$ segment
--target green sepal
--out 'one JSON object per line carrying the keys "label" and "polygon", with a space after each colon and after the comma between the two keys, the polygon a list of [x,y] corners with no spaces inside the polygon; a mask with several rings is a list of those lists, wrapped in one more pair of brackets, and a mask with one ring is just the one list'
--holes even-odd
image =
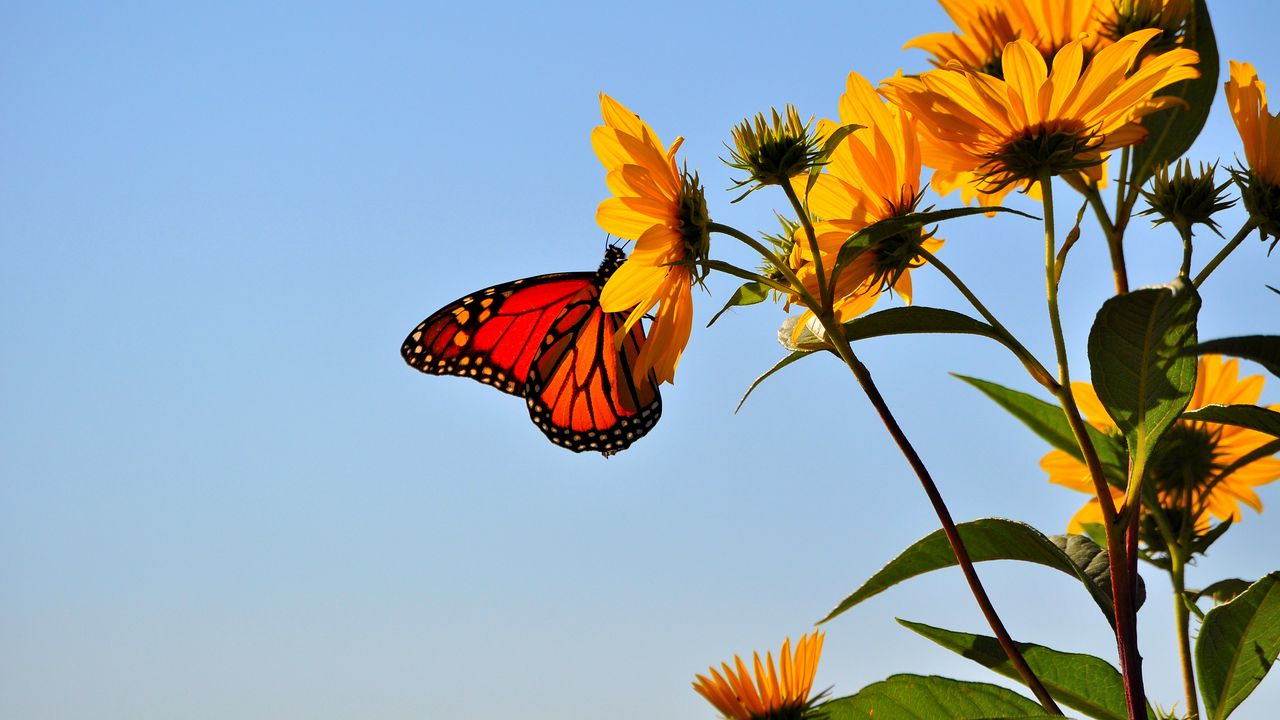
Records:
{"label": "green sepal", "polygon": [[[1105,660],[1085,654],[1067,653],[1031,643],[1015,643],[1028,666],[1056,701],[1099,720],[1128,720],[1123,678],[1120,672]],[[1013,666],[997,639],[992,637],[952,631],[899,619],[900,624],[930,640],[1008,678],[1021,682],[1023,678]],[[1155,718],[1154,712],[1148,707],[1148,718]]]}
{"label": "green sepal", "polygon": [[1204,555],[1212,545],[1225,534],[1233,524],[1232,520],[1228,519],[1212,527],[1207,533],[1193,537],[1190,544],[1190,553]]}
{"label": "green sepal", "polygon": [[753,305],[765,301],[769,296],[769,288],[761,283],[752,281],[745,283],[737,288],[723,307],[711,318],[706,327],[711,327],[714,322],[732,307]]}
{"label": "green sepal", "polygon": [[1190,284],[1180,278],[1167,286],[1142,289],[1108,299],[1098,312],[1088,339],[1088,348],[1093,386],[1100,400],[1124,435],[1133,473],[1141,472],[1163,433],[1176,421],[1189,402],[1196,383],[1197,362],[1182,351],[1196,343],[1196,318],[1200,304],[1198,295]]}
{"label": "green sepal", "polygon": [[[996,560],[1015,560],[1043,565],[1076,577],[1084,586],[1104,614],[1113,625],[1111,593],[1106,550],[1084,536],[1068,535],[1049,537],[1027,524],[1002,518],[988,518],[959,524],[957,529],[973,562]],[[858,604],[905,580],[939,569],[955,566],[957,562],[949,542],[942,530],[937,530],[909,547],[838,604],[820,623],[825,623]],[[1144,590],[1140,582],[1137,591],[1139,606],[1144,598]]]}
{"label": "green sepal", "polygon": [[1201,421],[1242,427],[1280,438],[1280,413],[1260,406],[1239,404],[1240,405],[1210,405],[1183,413],[1182,417],[1188,420]]}
{"label": "green sepal", "polygon": [[1195,654],[1199,686],[1203,700],[1204,716],[1207,720],[1221,720],[1229,716],[1257,686],[1280,654],[1280,572],[1274,572],[1262,578],[1232,600],[1207,612],[1196,643]]}
{"label": "green sepal", "polygon": [[1176,83],[1160,94],[1181,98],[1188,105],[1171,107],[1145,117],[1142,122],[1148,132],[1147,139],[1134,147],[1131,158],[1131,183],[1134,188],[1141,187],[1154,173],[1156,168],[1180,158],[1187,151],[1203,129],[1218,88],[1218,78],[1220,67],[1219,53],[1206,0],[1195,0],[1194,9],[1187,20],[1184,46],[1194,50],[1201,56],[1197,66],[1201,77]]}
{"label": "green sepal", "polygon": [[[1055,448],[1066,452],[1083,463],[1083,456],[1062,408],[1023,392],[1013,390],[991,382],[958,374],[954,376],[978,389]],[[1128,464],[1124,449],[1117,440],[1086,423],[1086,430],[1102,465],[1108,481],[1115,486],[1123,487],[1125,483],[1125,470]]]}
{"label": "green sepal", "polygon": [[985,683],[959,681],[943,677],[900,674],[866,686],[855,694],[833,700],[820,706],[826,720],[936,720],[941,717],[956,720],[1007,720],[1045,717],[1045,711],[1038,704],[1006,688]]}
{"label": "green sepal", "polygon": [[1274,376],[1280,377],[1280,336],[1272,336],[1256,335],[1225,338],[1202,342],[1187,349],[1188,354],[1202,355],[1207,354],[1223,354],[1241,358],[1258,363]]}

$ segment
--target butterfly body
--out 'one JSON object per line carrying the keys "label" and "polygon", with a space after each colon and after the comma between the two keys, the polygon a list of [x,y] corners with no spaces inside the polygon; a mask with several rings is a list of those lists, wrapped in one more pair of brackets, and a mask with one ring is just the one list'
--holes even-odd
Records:
{"label": "butterfly body", "polygon": [[552,442],[577,452],[598,451],[608,456],[626,448],[653,427],[661,414],[661,401],[654,375],[637,379],[633,368],[645,335],[641,323],[634,324],[619,346],[613,338],[624,325],[626,313],[606,313],[599,307],[600,290],[624,259],[621,250],[610,246],[598,271],[549,274],[521,279],[484,289],[448,304],[418,325],[405,340],[400,353],[409,365],[427,374],[466,376],[525,399],[532,420]]}

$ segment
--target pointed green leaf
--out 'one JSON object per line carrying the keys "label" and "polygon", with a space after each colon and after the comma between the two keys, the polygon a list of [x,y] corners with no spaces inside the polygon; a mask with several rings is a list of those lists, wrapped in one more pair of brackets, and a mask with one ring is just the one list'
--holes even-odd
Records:
{"label": "pointed green leaf", "polygon": [[968,720],[1044,717],[1044,709],[1034,702],[1008,689],[990,684],[959,681],[941,677],[899,674],[867,686],[854,695],[836,699],[821,706],[827,720],[935,720],[941,718]]}
{"label": "pointed green leaf", "polygon": [[[1031,643],[1016,643],[1028,665],[1056,701],[1100,720],[1128,720],[1123,676],[1110,663],[1094,656],[1062,652]],[[899,623],[919,634],[1006,677],[1022,682],[1022,678],[1013,666],[997,640],[992,637],[952,631],[898,619]],[[1154,718],[1154,713],[1149,710],[1148,717]]]}
{"label": "pointed green leaf", "polygon": [[766,379],[783,368],[811,354],[816,351],[808,351],[798,350],[785,357],[767,371],[754,380],[746,391],[735,409],[735,414],[742,406],[751,393]]}
{"label": "pointed green leaf", "polygon": [[1188,150],[1204,126],[1217,91],[1220,60],[1215,36],[1207,6],[1206,0],[1195,0],[1193,11],[1188,19],[1184,46],[1196,50],[1200,57],[1198,67],[1201,77],[1174,84],[1160,94],[1179,97],[1187,103],[1186,107],[1176,106],[1153,114],[1143,119],[1143,125],[1148,131],[1147,140],[1133,148],[1131,180],[1136,187],[1144,184],[1159,166],[1176,160]]}
{"label": "pointed green leaf", "polygon": [[1189,401],[1196,382],[1197,366],[1195,359],[1181,352],[1196,342],[1196,318],[1200,301],[1193,287],[1180,279],[1169,286],[1142,289],[1109,299],[1098,313],[1089,336],[1088,348],[1093,384],[1099,398],[1125,436],[1127,447],[1135,472],[1144,467],[1160,436],[1174,423]]}
{"label": "pointed green leaf", "polygon": [[1035,220],[1039,219],[1032,215],[1019,211],[999,206],[985,206],[983,207],[961,207],[935,211],[931,210],[886,218],[876,222],[851,235],[845,242],[838,253],[835,265],[829,273],[833,282],[843,268],[867,248],[895,235],[921,229],[925,226],[957,218],[988,213],[1011,213]]}
{"label": "pointed green leaf", "polygon": [[1280,654],[1280,571],[1264,577],[1234,599],[1209,611],[1201,627],[1195,650],[1196,662],[1201,694],[1204,701],[1204,716],[1209,720],[1222,720],[1238,707],[1260,682]]}
{"label": "pointed green leaf", "polygon": [[866,127],[858,124],[847,124],[836,128],[827,138],[820,154],[816,161],[809,171],[806,186],[806,197],[815,185],[823,167],[840,144],[853,131]]}
{"label": "pointed green leaf", "polygon": [[736,289],[724,307],[715,314],[707,324],[708,328],[722,315],[732,307],[758,304],[769,297],[769,288],[757,282],[747,282]]}
{"label": "pointed green leaf", "polygon": [[949,310],[920,306],[908,306],[892,308],[869,314],[844,323],[846,337],[850,341],[901,334],[936,333],[969,334],[988,337],[1000,340],[999,336],[990,325],[963,314]]}
{"label": "pointed green leaf", "polygon": [[1280,413],[1266,408],[1253,405],[1209,405],[1202,408],[1184,413],[1183,417],[1187,419],[1243,427],[1280,438]]}
{"label": "pointed green leaf", "polygon": [[[1112,609],[1109,578],[1098,573],[1098,563],[1106,563],[1106,551],[1082,536],[1073,536],[1071,541],[1047,537],[1028,524],[1000,518],[988,518],[960,524],[957,528],[973,562],[996,560],[1015,560],[1040,564],[1073,576],[1080,580],[1110,622]],[[928,572],[957,565],[957,561],[943,530],[938,530],[912,545],[848,596],[820,622],[826,622],[858,604],[901,582]]]}
{"label": "pointed green leaf", "polygon": [[[974,386],[985,394],[1055,448],[1066,452],[1083,463],[1083,457],[1062,408],[1028,394],[1006,388],[997,384],[966,376],[954,376]],[[1085,425],[1089,436],[1102,463],[1108,479],[1112,484],[1123,486],[1128,463],[1123,450],[1115,440],[1089,425]]]}
{"label": "pointed green leaf", "polygon": [[1231,578],[1218,581],[1207,586],[1195,594],[1197,599],[1208,597],[1218,604],[1228,602],[1241,594],[1251,586],[1252,582],[1236,578]]}
{"label": "pointed green leaf", "polygon": [[1268,336],[1256,335],[1217,339],[1203,342],[1189,348],[1187,352],[1200,355],[1209,354],[1223,354],[1241,358],[1255,362],[1261,365],[1276,377],[1280,377],[1280,336]]}

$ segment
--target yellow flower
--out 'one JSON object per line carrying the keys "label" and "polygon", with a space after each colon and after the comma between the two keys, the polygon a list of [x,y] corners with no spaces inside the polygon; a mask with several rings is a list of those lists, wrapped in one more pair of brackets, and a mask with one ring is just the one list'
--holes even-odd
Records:
{"label": "yellow flower", "polygon": [[1140,122],[1146,115],[1179,103],[1175,98],[1154,96],[1157,91],[1177,81],[1198,77],[1196,52],[1182,48],[1155,56],[1135,69],[1139,53],[1161,31],[1152,29],[1133,33],[1099,51],[1086,66],[1084,41],[1068,42],[1054,57],[1051,73],[1037,48],[1023,39],[1008,44],[1002,54],[1003,80],[968,70],[954,63],[916,77],[897,77],[885,81],[884,95],[916,116],[923,135],[928,136],[926,164],[945,171],[978,173],[983,179],[983,191],[994,192],[1020,182],[1035,181],[1042,170],[1058,175],[1100,165],[1106,151],[1143,141],[1146,133]]}
{"label": "yellow flower", "polygon": [[938,0],[960,31],[932,33],[915,37],[904,47],[921,49],[933,55],[931,62],[938,67],[945,67],[954,60],[967,69],[1000,77],[1002,73],[1001,55],[1008,43],[1020,38],[1030,42],[1048,61],[1066,44],[1084,36],[1088,52],[1100,43],[1104,19],[1115,11],[1111,0]]}
{"label": "yellow flower", "polygon": [[[849,236],[880,220],[912,213],[920,197],[921,158],[915,121],[899,108],[885,104],[865,78],[851,71],[839,103],[840,123],[864,126],[850,133],[836,148],[808,196],[809,208],[821,220],[813,224],[826,275],[831,273],[839,251]],[[864,252],[840,272],[832,295],[837,319],[843,322],[870,309],[885,288],[891,288],[911,302],[910,268],[921,265],[917,250],[935,251],[943,242],[914,231],[886,239]],[[811,295],[818,294],[818,281],[812,250],[803,229],[798,231],[790,255],[790,264]],[[837,125],[825,119],[819,123],[819,135],[828,136]],[[803,193],[808,177],[793,179],[797,192]],[[807,311],[796,327],[801,328],[813,314]]]}
{"label": "yellow flower", "polygon": [[601,290],[600,305],[607,312],[631,312],[618,337],[618,342],[657,304],[646,342],[638,355],[636,373],[643,378],[651,369],[660,382],[672,382],[679,358],[689,339],[692,323],[692,286],[694,275],[690,262],[706,256],[707,224],[705,200],[695,177],[678,170],[674,157],[684,138],[677,138],[667,150],[650,126],[618,102],[601,93],[603,125],[595,128],[591,137],[594,150],[607,171],[606,183],[614,196],[599,203],[596,220],[604,230],[621,238],[635,240],[634,250]]}
{"label": "yellow flower", "polygon": [[735,654],[734,667],[722,662],[723,675],[713,667],[709,669],[711,678],[699,674],[692,687],[729,720],[786,720],[803,718],[816,700],[809,697],[824,638],[822,633],[801,636],[793,656],[788,637],[780,649],[780,667],[776,667],[771,654],[766,654],[766,662],[762,663],[757,653],[753,653],[755,678],[754,683],[745,663]]}
{"label": "yellow flower", "polygon": [[1250,169],[1262,180],[1271,186],[1280,186],[1280,114],[1270,115],[1264,85],[1251,64],[1232,60],[1230,64],[1230,79],[1225,85],[1225,97],[1244,146],[1245,156]]}
{"label": "yellow flower", "polygon": [[[1237,461],[1273,439],[1265,434],[1236,426],[1179,419],[1162,440],[1150,467],[1149,482],[1153,482],[1162,507],[1181,513],[1185,509],[1194,520],[1197,533],[1201,534],[1209,528],[1210,518],[1238,520],[1241,516],[1239,502],[1261,512],[1261,502],[1253,488],[1280,478],[1280,458],[1269,456],[1255,460],[1223,477],[1218,476]],[[1256,404],[1263,388],[1263,376],[1249,376],[1237,380],[1238,362],[1207,354],[1199,360],[1197,385],[1187,409],[1191,410],[1213,404]],[[1086,465],[1062,450],[1053,450],[1042,459],[1041,466],[1049,475],[1050,482],[1090,494],[1095,492]],[[1071,386],[1081,410],[1094,426],[1103,431],[1115,431],[1116,427],[1090,384],[1079,382]],[[1102,524],[1103,518],[1097,498],[1089,501],[1070,521],[1069,532],[1080,533],[1084,524]],[[1118,504],[1124,500],[1124,490],[1112,487],[1113,498]]]}

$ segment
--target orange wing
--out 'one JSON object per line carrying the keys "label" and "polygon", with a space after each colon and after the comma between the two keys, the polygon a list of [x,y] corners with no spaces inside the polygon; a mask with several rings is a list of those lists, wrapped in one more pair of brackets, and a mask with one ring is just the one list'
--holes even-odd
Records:
{"label": "orange wing", "polygon": [[636,378],[633,368],[645,336],[640,322],[634,325],[619,349],[615,347],[614,336],[625,320],[627,313],[606,313],[599,308],[598,294],[568,303],[548,332],[530,367],[526,398],[532,420],[552,442],[577,452],[598,451],[607,456],[625,449],[655,426],[661,414],[661,400],[657,381],[651,372],[646,378]]}

